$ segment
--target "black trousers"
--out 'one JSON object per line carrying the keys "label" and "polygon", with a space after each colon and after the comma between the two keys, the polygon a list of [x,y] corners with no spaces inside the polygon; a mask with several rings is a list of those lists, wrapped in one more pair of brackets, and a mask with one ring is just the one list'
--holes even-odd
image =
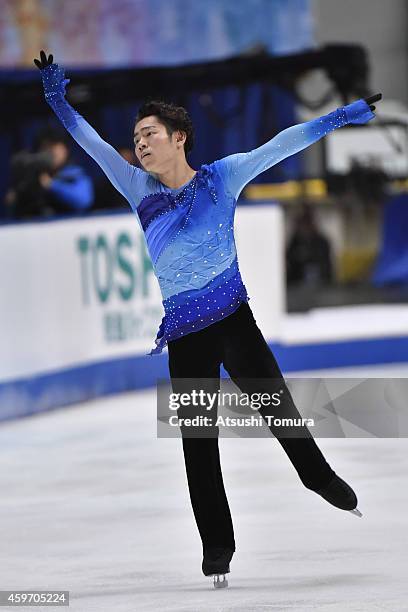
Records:
{"label": "black trousers", "polygon": [[[273,355],[256,323],[248,303],[242,303],[233,314],[204,329],[168,343],[170,375],[174,392],[180,391],[177,379],[198,378],[213,379],[219,388],[220,368],[221,362],[231,378],[244,393],[266,392],[270,393],[281,392],[280,416],[296,419],[301,417],[286,386],[278,365]],[[204,555],[209,549],[226,548],[235,551],[234,530],[223,482],[217,437],[203,438],[192,438],[182,436],[182,440],[189,491],[193,510],[202,542]],[[276,437],[295,468],[302,482],[306,487],[317,491],[328,484],[334,473],[326,461],[307,428],[296,427],[297,432],[302,428],[301,437],[282,437],[282,430],[276,432],[272,425],[270,429]],[[261,407],[259,412],[262,416],[277,415],[276,407]]]}

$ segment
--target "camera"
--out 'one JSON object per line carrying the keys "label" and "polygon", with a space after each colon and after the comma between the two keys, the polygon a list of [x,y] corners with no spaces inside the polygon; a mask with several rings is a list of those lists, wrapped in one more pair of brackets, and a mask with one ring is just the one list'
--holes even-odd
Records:
{"label": "camera", "polygon": [[17,218],[21,218],[41,215],[45,204],[45,195],[39,181],[39,176],[44,172],[52,174],[52,155],[48,152],[41,152],[31,153],[26,151],[22,151],[14,155],[11,160],[11,181],[10,186],[15,195],[13,205],[13,216]]}

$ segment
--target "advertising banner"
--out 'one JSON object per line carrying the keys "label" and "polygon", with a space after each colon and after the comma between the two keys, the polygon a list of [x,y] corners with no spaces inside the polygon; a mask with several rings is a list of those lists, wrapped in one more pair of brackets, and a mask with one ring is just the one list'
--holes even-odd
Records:
{"label": "advertising banner", "polygon": [[[143,235],[133,215],[121,214],[81,219],[7,226],[0,229],[1,285],[0,308],[0,383],[80,365],[147,354],[152,348],[163,315],[162,298]],[[250,304],[266,338],[275,338],[283,303],[282,214],[277,206],[252,206],[239,208],[236,217],[236,239],[241,272],[251,298]],[[161,359],[154,356],[149,358],[152,368]]]}

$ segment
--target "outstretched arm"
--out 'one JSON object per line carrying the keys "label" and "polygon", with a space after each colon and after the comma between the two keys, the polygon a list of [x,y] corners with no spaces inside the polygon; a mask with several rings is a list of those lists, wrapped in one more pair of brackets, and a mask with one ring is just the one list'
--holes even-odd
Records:
{"label": "outstretched arm", "polygon": [[365,123],[375,117],[373,111],[376,107],[371,104],[382,98],[381,94],[365,99],[361,99],[346,106],[339,108],[328,114],[304,123],[289,127],[263,145],[258,148],[246,153],[240,153],[231,155],[215,162],[217,168],[223,177],[227,189],[237,199],[244,186],[259,174],[288,157],[306,148],[319,140],[324,136],[335,129],[342,127],[350,123],[360,124]]}
{"label": "outstretched arm", "polygon": [[72,108],[65,98],[65,89],[69,81],[65,76],[64,69],[57,64],[53,63],[53,56],[46,57],[45,53],[41,51],[41,60],[33,60],[41,72],[44,90],[46,100],[69,133],[84,150],[97,162],[114,186],[128,201],[135,211],[142,196],[146,177],[144,172],[128,163],[113,147],[103,140],[84,118]]}

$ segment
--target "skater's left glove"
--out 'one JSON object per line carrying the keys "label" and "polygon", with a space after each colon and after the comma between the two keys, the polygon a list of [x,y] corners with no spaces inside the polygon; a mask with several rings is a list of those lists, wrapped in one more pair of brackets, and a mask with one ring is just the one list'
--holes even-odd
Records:
{"label": "skater's left glove", "polygon": [[379,93],[372,96],[362,99],[356,101],[350,104],[343,107],[344,111],[345,111],[348,123],[357,124],[362,124],[366,123],[375,117],[374,111],[375,109],[374,103],[382,99],[382,95],[383,94]]}
{"label": "skater's left glove", "polygon": [[382,95],[383,94],[379,93],[372,96],[368,97],[364,99],[367,104],[368,104],[371,111],[374,111],[376,107],[373,104],[376,102],[381,100],[382,99]]}

